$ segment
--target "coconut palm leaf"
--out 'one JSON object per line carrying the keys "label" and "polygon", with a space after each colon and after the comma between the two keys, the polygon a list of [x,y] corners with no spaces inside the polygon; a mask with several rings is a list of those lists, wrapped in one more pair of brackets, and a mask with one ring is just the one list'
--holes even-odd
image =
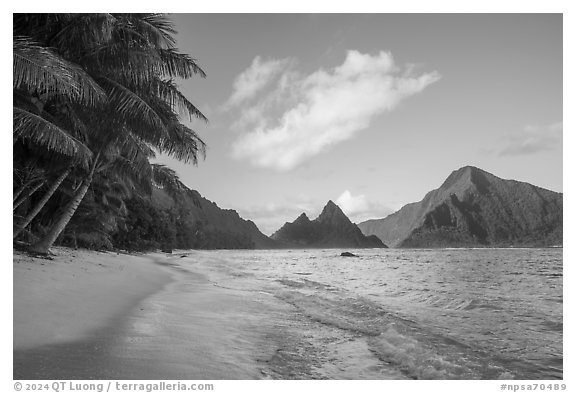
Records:
{"label": "coconut palm leaf", "polygon": [[47,44],[58,49],[65,57],[74,58],[85,51],[86,49],[111,40],[115,27],[117,23],[117,19],[111,14],[103,13],[86,13],[84,14],[72,14],[60,24],[57,33],[47,40]]}
{"label": "coconut palm leaf", "polygon": [[133,197],[133,190],[120,178],[113,174],[111,175],[100,175],[95,177],[92,189],[92,193],[94,194],[106,204],[114,199],[119,201]]}
{"label": "coconut palm leaf", "polygon": [[84,112],[85,108],[80,107],[71,103],[63,101],[58,104],[60,104],[58,108],[64,114],[60,117],[64,117],[63,118],[62,122],[67,125],[66,129],[70,129],[74,130],[74,136],[78,139],[83,143],[86,144],[89,138],[89,135],[91,131],[89,127],[86,123],[86,118]]}
{"label": "coconut palm leaf", "polygon": [[130,160],[136,160],[140,156],[147,158],[145,159],[155,158],[156,154],[154,150],[146,143],[137,137],[134,133],[128,132],[124,132],[118,139],[117,143],[126,158]]}
{"label": "coconut palm leaf", "polygon": [[27,37],[14,37],[13,42],[13,89],[25,89],[46,98],[62,95],[85,104],[91,105],[105,100],[105,93],[91,77],[78,66],[65,60],[48,48],[42,47]]}
{"label": "coconut palm leaf", "polygon": [[176,199],[181,198],[183,194],[187,195],[197,207],[201,208],[201,203],[197,196],[197,194],[188,188],[185,184],[181,182],[175,171],[165,165],[159,164],[152,164],[153,174],[153,181],[154,185],[165,190],[170,196]]}
{"label": "coconut palm leaf", "polygon": [[192,192],[185,184],[181,182],[175,171],[165,165],[159,164],[152,164],[153,174],[153,185],[162,189],[168,193],[173,198],[177,200],[179,199],[184,195],[188,195],[196,206],[201,208],[201,204],[195,193]]}
{"label": "coconut palm leaf", "polygon": [[128,82],[142,86],[147,84],[154,76],[162,70],[160,55],[154,50],[148,47],[135,46],[125,42],[109,42],[87,50],[79,60],[80,64],[93,75],[103,75],[122,82]]}
{"label": "coconut palm leaf", "polygon": [[106,163],[101,169],[101,173],[113,174],[119,179],[130,179],[141,187],[146,184],[150,184],[152,176],[152,171],[151,164],[146,160],[132,161],[122,156],[117,156],[114,160]]}
{"label": "coconut palm leaf", "polygon": [[[166,135],[156,141],[151,141],[142,137],[148,143],[152,142],[152,146],[160,152],[172,156],[177,159],[186,162],[197,164],[199,155],[205,157],[205,152],[206,145],[196,133],[184,125],[180,123],[178,116],[164,100],[152,96],[148,96],[148,102],[161,119],[166,126]],[[143,135],[141,128],[138,135]]]}
{"label": "coconut palm leaf", "polygon": [[163,77],[188,79],[194,75],[206,76],[203,70],[187,55],[180,54],[175,49],[160,49],[148,46],[138,46],[125,42],[110,42],[95,47],[87,51],[80,62],[89,72],[96,74],[106,70],[105,76],[124,82],[133,84],[142,87],[146,86],[155,78]]}
{"label": "coconut palm leaf", "polygon": [[85,164],[85,166],[92,156],[92,151],[81,142],[72,136],[68,131],[49,121],[41,116],[17,107],[13,107],[13,136],[14,140],[19,140],[37,145],[49,151],[54,152],[71,157]]}
{"label": "coconut palm leaf", "polygon": [[162,164],[151,164],[153,176],[152,178],[155,185],[164,188],[170,188],[174,190],[184,190],[188,188],[180,181],[178,176],[174,170]]}
{"label": "coconut palm leaf", "polygon": [[145,123],[160,132],[165,134],[165,126],[160,117],[154,110],[141,96],[114,80],[103,76],[98,78],[101,83],[108,94],[110,101],[111,108],[117,116],[123,117],[127,119],[135,120],[139,123]]}
{"label": "coconut palm leaf", "polygon": [[205,79],[206,73],[197,65],[196,60],[185,54],[180,53],[175,49],[169,48],[167,49],[158,49],[158,52],[162,61],[163,76],[164,75],[171,77],[179,77],[185,79],[187,79],[195,75],[198,75]]}
{"label": "coconut palm leaf", "polygon": [[192,122],[194,117],[203,120],[204,122],[208,122],[208,120],[201,111],[188,100],[178,89],[172,80],[165,80],[155,79],[150,85],[150,87],[155,93],[159,97],[169,103],[171,107],[176,108],[182,113],[187,114]]}
{"label": "coconut palm leaf", "polygon": [[126,127],[122,127],[116,135],[115,143],[111,143],[105,146],[101,151],[101,156],[105,158],[97,170],[97,172],[106,173],[110,176],[115,176],[121,173],[122,175],[118,178],[130,178],[144,180],[150,182],[151,176],[151,169],[149,159],[155,156],[154,150],[146,143],[141,140],[134,134],[129,131]]}
{"label": "coconut palm leaf", "polygon": [[20,36],[32,37],[40,46],[50,48],[57,52],[56,44],[52,40],[65,25],[66,25],[79,14],[65,13],[32,13],[22,14],[15,13],[13,16],[13,37]]}
{"label": "coconut palm leaf", "polygon": [[[185,54],[179,53],[175,48],[156,48],[148,46],[136,46],[132,43],[124,42],[110,42],[91,49],[87,51],[82,59],[82,64],[89,68],[91,63],[100,64],[110,61],[110,64],[114,65],[119,69],[129,69],[131,60],[138,59],[146,59],[138,63],[138,71],[147,70],[149,75],[155,75],[173,77],[178,77],[183,79],[187,79],[193,76],[198,75],[205,78],[206,74],[196,62],[196,60]],[[123,64],[123,68],[118,66]]]}
{"label": "coconut palm leaf", "polygon": [[199,156],[205,159],[206,151],[206,144],[193,130],[182,124],[178,123],[179,124],[174,124],[167,129],[171,137],[163,141],[164,142],[159,148],[160,152],[170,155],[177,159],[186,163],[190,162],[195,165],[198,163]]}
{"label": "coconut palm leaf", "polygon": [[175,46],[176,42],[173,36],[176,32],[172,22],[163,14],[153,14],[125,14],[117,15],[118,19],[128,26],[131,31],[137,33],[154,46],[160,48],[171,48]]}

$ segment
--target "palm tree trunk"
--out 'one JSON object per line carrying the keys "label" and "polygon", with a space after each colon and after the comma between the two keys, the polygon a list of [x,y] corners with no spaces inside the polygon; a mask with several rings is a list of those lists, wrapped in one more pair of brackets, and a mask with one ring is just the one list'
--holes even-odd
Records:
{"label": "palm tree trunk", "polygon": [[37,185],[32,188],[23,196],[17,201],[13,203],[13,211],[14,211],[25,201],[41,187],[45,184],[45,180],[41,180]]}
{"label": "palm tree trunk", "polygon": [[15,238],[25,229],[41,210],[45,205],[64,180],[69,174],[72,168],[70,167],[62,173],[56,180],[42,198],[36,205],[28,214],[22,223],[16,229],[13,234],[13,238]]}
{"label": "palm tree trunk", "polygon": [[37,166],[38,159],[32,159],[28,166],[22,171],[25,171],[23,178],[22,184],[19,188],[13,195],[13,203],[15,203],[17,199],[26,188],[31,184],[38,179],[38,173],[33,169]]}
{"label": "palm tree trunk", "polygon": [[92,174],[88,178],[83,181],[82,185],[74,196],[65,207],[64,211],[45,237],[38,242],[32,245],[29,250],[36,253],[43,254],[48,254],[49,250],[68,223],[74,214],[83,199],[91,184],[92,178]]}
{"label": "palm tree trunk", "polygon": [[99,162],[100,153],[99,151],[92,163],[92,164],[89,174],[73,197],[65,207],[64,211],[45,237],[36,243],[30,246],[29,251],[41,254],[48,254],[49,250],[68,223],[82,201],[90,186],[93,179],[94,173]]}
{"label": "palm tree trunk", "polygon": [[20,187],[19,188],[13,195],[13,203],[15,203],[18,198],[28,185],[30,183],[26,182]]}

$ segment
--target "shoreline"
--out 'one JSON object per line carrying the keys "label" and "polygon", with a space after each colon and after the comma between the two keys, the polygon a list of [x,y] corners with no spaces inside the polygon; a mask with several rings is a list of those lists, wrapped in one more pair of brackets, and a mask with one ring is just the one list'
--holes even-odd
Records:
{"label": "shoreline", "polygon": [[162,254],[133,255],[110,252],[100,252],[56,247],[54,259],[50,260],[34,257],[22,252],[13,251],[13,350],[27,350],[45,346],[90,339],[98,330],[108,327],[129,313],[146,298],[162,290],[173,278],[166,268],[162,267],[158,261],[162,259]]}

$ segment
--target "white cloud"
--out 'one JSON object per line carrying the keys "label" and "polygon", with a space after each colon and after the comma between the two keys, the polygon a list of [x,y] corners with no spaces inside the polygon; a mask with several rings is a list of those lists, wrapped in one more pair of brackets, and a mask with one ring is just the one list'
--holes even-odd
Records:
{"label": "white cloud", "polygon": [[336,200],[335,202],[350,219],[352,221],[357,223],[369,219],[378,218],[382,218],[393,212],[393,209],[384,206],[376,202],[370,201],[364,194],[353,196],[349,190],[345,190]]}
{"label": "white cloud", "polygon": [[562,142],[563,122],[559,122],[544,126],[526,126],[522,132],[515,134],[509,135],[503,147],[498,150],[498,156],[525,155],[533,154],[547,150],[552,150],[556,148],[561,148]]}
{"label": "white cloud", "polygon": [[354,196],[346,189],[336,200],[336,204],[342,209],[345,214],[352,214],[360,212],[365,212],[369,207],[368,202],[365,195]]}
{"label": "white cloud", "polygon": [[[276,79],[276,83],[253,105],[242,109],[236,126],[242,127],[243,134],[234,142],[233,151],[234,157],[248,159],[255,165],[282,170],[289,170],[333,145],[352,138],[355,134],[369,126],[373,118],[396,107],[403,99],[420,92],[440,78],[436,72],[415,75],[412,67],[401,69],[395,65],[391,53],[381,52],[376,55],[364,54],[357,51],[349,51],[343,64],[330,70],[320,69],[306,76],[293,71],[294,62],[288,59],[277,60],[275,64],[283,64],[272,68],[275,72],[259,73],[251,69],[263,68],[259,59],[237,79],[238,83],[228,102],[238,101],[240,97],[248,97],[271,81],[272,74],[282,71],[282,75]],[[259,79],[244,75],[266,75],[263,82],[248,82]]]}
{"label": "white cloud", "polygon": [[272,60],[262,60],[258,55],[253,61],[249,68],[236,77],[233,85],[234,89],[232,94],[224,107],[229,108],[238,105],[252,98],[268,84],[274,80],[282,70],[286,68],[290,63],[290,59]]}

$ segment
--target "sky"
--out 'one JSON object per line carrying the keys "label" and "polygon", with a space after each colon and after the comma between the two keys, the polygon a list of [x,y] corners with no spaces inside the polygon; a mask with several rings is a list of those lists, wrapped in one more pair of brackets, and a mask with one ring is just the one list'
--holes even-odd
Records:
{"label": "sky", "polygon": [[505,179],[516,179],[562,193],[563,76],[562,61],[562,14],[173,14],[179,50],[194,57],[207,75],[178,82],[182,92],[207,116],[210,122],[193,121],[190,125],[208,145],[206,159],[195,166],[160,156],[159,161],[175,169],[183,182],[223,208],[236,210],[243,218],[253,220],[262,232],[269,235],[304,212],[314,219],[329,199],[335,201],[354,222],[384,217],[406,204],[421,200],[427,192],[440,186],[452,171],[471,164]]}

